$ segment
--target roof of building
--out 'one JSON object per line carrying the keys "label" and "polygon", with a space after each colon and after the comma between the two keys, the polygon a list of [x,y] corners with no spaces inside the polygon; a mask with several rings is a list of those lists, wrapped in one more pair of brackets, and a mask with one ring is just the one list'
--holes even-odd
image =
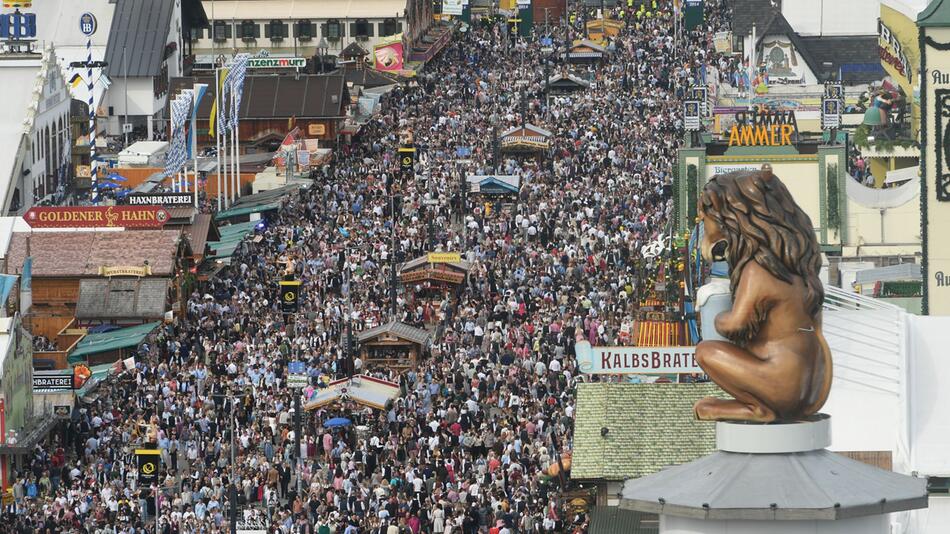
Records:
{"label": "roof of building", "polygon": [[113,78],[124,75],[151,77],[160,73],[169,34],[171,30],[171,22],[175,7],[175,0],[117,0],[109,35],[105,58],[107,73]]}
{"label": "roof of building", "polygon": [[917,16],[917,23],[919,27],[945,27],[950,26],[950,1],[944,0],[934,0]]}
{"label": "roof of building", "polygon": [[[423,255],[400,265],[398,270],[401,272],[411,270],[421,266],[427,265],[429,263],[428,259],[428,255]],[[459,270],[467,271],[471,269],[471,264],[465,260],[458,262],[448,262],[447,265]]]}
{"label": "roof of building", "polygon": [[882,514],[927,507],[927,480],[880,469],[824,449],[810,451],[775,454],[750,454],[718,451],[688,464],[672,467],[640,479],[625,481],[620,507],[646,512],[710,520],[832,520]]}
{"label": "roof of building", "polygon": [[732,30],[735,35],[744,36],[750,35],[754,24],[756,28],[757,35],[762,35],[762,31],[769,22],[777,10],[780,14],[780,9],[772,8],[772,0],[730,0],[730,5],[732,13]]}
{"label": "roof of building", "polygon": [[[239,115],[240,119],[264,119],[268,120],[294,117],[298,119],[341,118],[345,115],[344,107],[350,100],[343,75],[301,75],[297,77],[290,75],[248,75],[245,79],[244,91]],[[170,94],[174,95],[196,83],[209,83],[208,93],[199,105],[198,112],[198,119],[207,119],[215,100],[213,76],[172,78]]]}
{"label": "roof of building", "polygon": [[[815,59],[801,37],[791,26],[779,8],[765,7],[764,12],[765,17],[764,22],[761,26],[757,24],[757,31],[756,35],[757,41],[755,44],[757,48],[761,46],[764,39],[770,35],[784,35],[788,38],[795,50],[816,77],[821,77],[821,65]],[[771,6],[767,0],[764,2]]]}
{"label": "roof of building", "polygon": [[901,264],[863,270],[855,273],[856,277],[855,284],[862,284],[871,283],[879,281],[918,281],[922,280],[921,265],[916,263],[905,263]]}
{"label": "roof of building", "polygon": [[342,75],[348,83],[366,88],[381,87],[396,84],[397,81],[385,73],[379,72],[372,68],[355,68],[349,67],[336,72]]}
{"label": "roof of building", "polygon": [[356,42],[354,41],[344,48],[340,55],[341,57],[346,58],[355,58],[362,57],[368,55],[368,51]]}
{"label": "roof of building", "polygon": [[[885,76],[885,72],[880,65],[880,58],[878,50],[878,36],[874,35],[867,36],[825,36],[803,37],[799,38],[801,45],[813,59],[816,65],[827,71],[837,74],[840,69],[842,76],[842,81],[850,85],[862,84],[880,80]],[[814,72],[817,76],[821,77],[819,72]],[[824,63],[831,63],[827,68]]]}
{"label": "roof of building", "polygon": [[559,73],[549,78],[548,83],[553,86],[571,86],[587,88],[590,87],[590,82],[570,73],[566,74]]}
{"label": "roof of building", "polygon": [[27,239],[30,238],[30,252],[33,258],[32,277],[79,277],[98,276],[99,268],[105,266],[141,266],[147,260],[153,276],[167,276],[173,273],[180,234],[180,230],[152,230],[101,232],[53,232],[15,233],[12,240],[6,269],[10,273],[18,273],[27,255]]}
{"label": "roof of building", "polygon": [[198,255],[204,255],[205,249],[208,242],[219,240],[221,237],[216,224],[214,224],[212,214],[200,213],[195,216],[192,223],[184,228],[184,235],[190,242],[193,254]]}
{"label": "roof of building", "polygon": [[80,319],[161,319],[166,311],[167,293],[170,282],[168,278],[92,278],[80,280],[79,298],[76,309],[76,317]]}
{"label": "roof of building", "polygon": [[78,342],[75,349],[68,357],[69,364],[81,361],[88,355],[132,347],[136,347],[144,342],[147,338],[162,322],[151,322],[143,324],[102,333],[87,334],[83,339]]}
{"label": "roof of building", "polygon": [[589,532],[600,534],[657,534],[659,530],[659,519],[657,515],[622,509],[616,506],[594,506],[590,511],[590,519]]}
{"label": "roof of building", "polygon": [[425,345],[430,341],[431,334],[425,330],[414,327],[404,323],[392,321],[373,328],[361,331],[357,335],[357,341],[363,342],[384,334],[390,333],[398,337],[418,344]]}
{"label": "roof of building", "polygon": [[[578,385],[575,418],[574,448],[572,457],[571,478],[583,480],[622,480],[648,475],[670,466],[692,461],[715,450],[715,426],[710,423],[697,421],[693,413],[693,403],[707,396],[725,396],[716,384],[641,384],[619,383],[587,383]],[[608,434],[601,435],[605,427]]]}
{"label": "roof of building", "polygon": [[550,131],[530,123],[526,123],[523,127],[520,125],[510,128],[499,135],[500,137],[517,136],[523,136],[527,137],[531,136],[544,137],[550,137],[554,134]]}

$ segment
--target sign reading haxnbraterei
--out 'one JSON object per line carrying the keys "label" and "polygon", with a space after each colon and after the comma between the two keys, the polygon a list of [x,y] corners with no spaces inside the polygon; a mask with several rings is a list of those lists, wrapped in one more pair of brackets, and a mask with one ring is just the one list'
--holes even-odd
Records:
{"label": "sign reading haxnbraterei", "polygon": [[59,371],[33,371],[33,390],[48,390],[67,391],[73,389],[73,374],[65,374]]}
{"label": "sign reading haxnbraterei", "polygon": [[177,193],[169,192],[167,193],[134,193],[127,196],[125,201],[129,205],[149,205],[172,206],[186,206],[191,205],[194,201],[194,197],[193,193]]}
{"label": "sign reading haxnbraterei", "polygon": [[302,68],[306,67],[307,59],[297,57],[287,58],[259,57],[257,58],[250,58],[247,63],[248,68]]}

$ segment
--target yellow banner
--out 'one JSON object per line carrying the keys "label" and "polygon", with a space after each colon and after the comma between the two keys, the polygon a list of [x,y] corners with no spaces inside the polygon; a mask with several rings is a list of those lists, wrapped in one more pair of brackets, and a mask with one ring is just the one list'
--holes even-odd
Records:
{"label": "yellow banner", "polygon": [[440,253],[428,253],[428,263],[458,263],[461,261],[461,257],[460,253],[456,252],[444,252]]}
{"label": "yellow banner", "polygon": [[135,449],[135,455],[160,455],[161,453],[160,449]]}

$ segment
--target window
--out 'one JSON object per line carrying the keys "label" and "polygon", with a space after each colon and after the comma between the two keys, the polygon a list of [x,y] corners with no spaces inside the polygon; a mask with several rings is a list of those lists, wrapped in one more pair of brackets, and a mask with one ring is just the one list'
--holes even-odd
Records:
{"label": "window", "polygon": [[359,37],[365,37],[373,35],[372,27],[366,19],[358,19],[354,24],[351,32],[354,36]]}
{"label": "window", "polygon": [[294,25],[295,31],[295,36],[302,40],[311,40],[315,36],[316,32],[315,24],[307,20],[301,20]]}
{"label": "window", "polygon": [[335,19],[327,21],[326,26],[325,37],[331,40],[339,40],[343,35],[343,29],[341,23]]}
{"label": "window", "polygon": [[950,478],[946,477],[936,477],[932,476],[927,478],[927,486],[928,494],[932,495],[936,494],[941,495],[945,495],[950,494]]}
{"label": "window", "polygon": [[243,20],[238,27],[238,36],[245,40],[251,40],[260,37],[260,26],[251,20]]}
{"label": "window", "polygon": [[278,41],[288,36],[288,25],[278,20],[272,20],[265,26],[265,37],[269,37],[271,40]]}
{"label": "window", "polygon": [[193,41],[197,41],[203,37],[204,32],[203,28],[194,27],[189,29],[188,37]]}
{"label": "window", "polygon": [[214,26],[214,41],[224,41],[232,36],[232,30],[231,26],[223,21],[215,21]]}
{"label": "window", "polygon": [[380,24],[380,36],[387,36],[394,35],[399,33],[398,23],[395,19],[389,18]]}

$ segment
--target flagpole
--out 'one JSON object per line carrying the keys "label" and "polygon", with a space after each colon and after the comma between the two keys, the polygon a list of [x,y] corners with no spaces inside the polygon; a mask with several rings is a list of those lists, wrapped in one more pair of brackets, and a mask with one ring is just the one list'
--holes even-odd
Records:
{"label": "flagpole", "polygon": [[[222,199],[221,160],[221,144],[220,129],[215,126],[216,158],[217,165],[215,171],[217,183],[217,211],[221,212],[222,206]],[[221,87],[220,80],[220,67],[214,68],[215,76],[215,107],[216,115],[213,121],[218,122],[217,114],[221,112],[220,91]],[[212,127],[210,118],[209,120],[209,128]]]}
{"label": "flagpole", "polygon": [[[239,179],[237,175],[237,151],[235,129],[236,124],[231,127],[231,134],[232,172],[231,176],[232,180],[230,195],[230,201],[232,205],[236,197],[236,188],[238,187]],[[235,113],[236,100],[234,79],[232,77],[232,82],[230,90],[230,95],[231,101],[230,105],[231,113]]]}

